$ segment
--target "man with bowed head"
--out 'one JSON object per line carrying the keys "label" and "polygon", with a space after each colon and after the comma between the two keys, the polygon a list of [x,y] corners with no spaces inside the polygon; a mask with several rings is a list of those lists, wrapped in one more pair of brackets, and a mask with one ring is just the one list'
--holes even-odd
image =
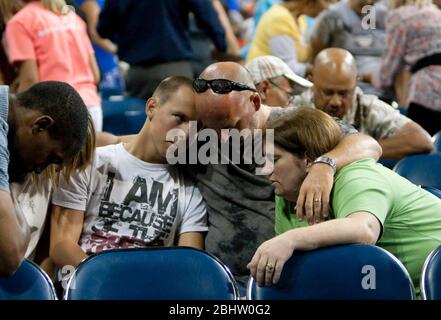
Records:
{"label": "man with bowed head", "polygon": [[24,256],[28,246],[30,234],[29,226],[10,191],[10,182],[23,182],[29,173],[41,173],[51,164],[57,165],[60,169],[64,167],[67,172],[82,168],[90,159],[82,157],[83,147],[88,146],[93,149],[93,136],[86,106],[81,98],[74,88],[65,83],[52,81],[39,83],[16,95],[10,94],[8,86],[0,86],[0,274],[10,275],[18,268]]}
{"label": "man with bowed head", "polygon": [[[246,268],[258,245],[274,235],[274,221],[275,197],[273,188],[267,176],[258,176],[245,165],[230,163],[228,164],[210,164],[188,172],[196,179],[198,187],[207,203],[208,209],[209,230],[205,242],[206,250],[217,256],[229,266],[241,285],[245,284],[250,274]],[[274,117],[283,116],[283,111],[291,108],[271,108],[261,103],[261,99],[255,88],[252,78],[248,71],[239,64],[231,62],[220,62],[208,66],[192,84],[196,95],[195,100],[198,119],[204,125],[217,131],[224,129],[252,130],[264,128],[267,120]],[[346,136],[338,146],[315,161],[301,188],[297,202],[297,218],[306,218],[310,224],[320,221],[328,215],[329,198],[336,170],[356,160],[364,158],[380,158],[381,149],[374,139],[361,134],[350,132],[351,130],[342,125],[342,129]]]}

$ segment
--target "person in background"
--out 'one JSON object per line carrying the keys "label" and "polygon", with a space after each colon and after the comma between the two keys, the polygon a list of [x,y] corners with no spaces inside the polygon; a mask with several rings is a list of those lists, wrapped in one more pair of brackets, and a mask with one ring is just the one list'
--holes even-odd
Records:
{"label": "person in background", "polygon": [[313,85],[311,82],[297,75],[290,69],[288,65],[279,58],[274,56],[260,56],[253,59],[246,64],[245,67],[250,73],[261,98],[262,103],[269,106],[282,107],[293,106],[294,98],[302,93]]}
{"label": "person in background", "polygon": [[101,131],[103,118],[100,98],[97,89],[97,84],[99,80],[99,71],[92,46],[87,34],[86,25],[83,20],[70,9],[63,0],[43,0],[41,1],[26,1],[27,3],[20,11],[9,20],[6,27],[6,47],[9,60],[18,70],[18,85],[17,92],[22,92],[37,82],[50,80],[65,81],[70,84],[79,92],[85,103],[92,118],[96,130]]}
{"label": "person in background", "polygon": [[[343,0],[324,11],[317,17],[311,38],[311,44],[314,58],[323,49],[332,47],[346,49],[355,57],[359,74],[363,75],[371,72],[379,66],[385,46],[385,18],[387,11],[386,5],[376,0]],[[373,94],[388,102],[392,102],[394,99],[393,90],[380,90],[372,86],[370,82],[359,81],[358,85],[366,94]]]}
{"label": "person in background", "polygon": [[301,95],[294,103],[301,106],[315,107],[333,116],[344,120],[355,127],[358,131],[369,135],[378,141],[382,148],[383,152],[382,158],[398,160],[410,154],[430,152],[432,148],[431,137],[422,127],[373,95],[366,95],[357,85],[357,71],[355,59],[347,50],[338,48],[328,48],[319,53],[315,60],[312,74],[313,86],[309,91]]}
{"label": "person in background", "polygon": [[125,87],[124,81],[120,73],[116,53],[117,55],[117,47],[111,40],[102,38],[98,33],[96,29],[98,23],[100,11],[101,11],[105,4],[105,0],[75,0],[85,16],[88,28],[88,32],[92,42],[101,75],[101,80],[99,86],[100,90],[106,92],[110,92],[114,95],[124,95]]}
{"label": "person in background", "polygon": [[189,30],[190,32],[192,49],[195,57],[192,61],[194,76],[196,76],[202,72],[206,67],[215,61],[240,61],[240,46],[228,16],[222,3],[220,0],[212,0],[213,8],[214,8],[225,31],[225,39],[227,43],[227,50],[224,52],[220,52],[213,47],[212,41],[203,28],[199,28],[196,18],[191,14],[189,18]]}
{"label": "person in background", "polygon": [[6,26],[6,24],[14,14],[20,10],[24,5],[21,0],[0,0],[0,85],[3,84],[11,86],[11,91],[15,91],[14,87],[15,87],[14,81],[17,76],[13,66],[9,62],[3,44],[3,37]]}
{"label": "person in background", "polygon": [[282,59],[297,75],[304,76],[307,74],[307,67],[312,57],[312,51],[308,40],[306,19],[305,15],[312,17],[316,17],[320,12],[328,7],[329,0],[286,0],[282,3],[273,5],[270,10],[263,15],[258,25],[247,57],[247,61],[262,55],[273,55]]}
{"label": "person in background", "polygon": [[386,88],[394,85],[404,71],[408,73],[407,81],[402,84],[407,94],[405,105],[407,109],[407,116],[422,126],[429,134],[433,135],[441,130],[441,11],[429,0],[389,0],[390,10],[386,19],[386,48],[379,68],[373,71],[371,78],[373,85],[379,88]]}
{"label": "person in background", "polygon": [[177,75],[193,78],[193,71],[191,62],[194,57],[189,36],[189,14],[193,13],[199,25],[207,34],[220,52],[224,52],[228,49],[225,37],[225,32],[211,1],[182,0],[141,1],[137,0],[107,0],[101,13],[97,29],[101,37],[112,40],[118,46],[118,57],[131,65],[126,78],[127,94],[134,97],[148,99],[162,80],[167,77]]}

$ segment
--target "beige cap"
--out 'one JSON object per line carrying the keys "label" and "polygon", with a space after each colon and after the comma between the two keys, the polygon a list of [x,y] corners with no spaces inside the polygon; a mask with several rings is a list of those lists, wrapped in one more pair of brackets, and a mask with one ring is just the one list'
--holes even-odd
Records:
{"label": "beige cap", "polygon": [[261,81],[283,76],[297,84],[303,87],[308,88],[312,87],[313,83],[295,74],[288,65],[279,58],[275,56],[267,55],[257,57],[248,62],[245,66],[252,76],[255,84],[261,83]]}

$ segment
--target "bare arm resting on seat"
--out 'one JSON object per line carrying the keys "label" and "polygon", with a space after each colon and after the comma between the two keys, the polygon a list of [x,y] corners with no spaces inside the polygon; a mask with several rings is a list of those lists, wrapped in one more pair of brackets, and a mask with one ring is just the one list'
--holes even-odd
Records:
{"label": "bare arm resting on seat", "polygon": [[84,212],[76,210],[64,208],[59,206],[53,205],[51,215],[50,255],[50,258],[60,269],[67,265],[76,267],[88,256],[82,249],[78,243],[83,229]]}
{"label": "bare arm resting on seat", "polygon": [[429,153],[432,149],[432,143],[430,135],[419,125],[412,121],[406,124],[396,131],[394,135],[388,138],[380,140],[379,142],[383,150],[383,158],[388,159],[394,159],[398,160],[410,154],[421,153]]}
{"label": "bare arm resting on seat", "polygon": [[180,235],[178,241],[178,246],[182,246],[191,247],[202,250],[204,250],[204,239],[205,241],[204,233],[198,232],[188,232]]}
{"label": "bare arm resting on seat", "polygon": [[29,242],[30,236],[29,228],[22,212],[16,210],[11,197],[7,191],[0,190],[0,274],[5,275],[9,275],[13,274],[20,264],[23,259]]}
{"label": "bare arm resting on seat", "polygon": [[[251,261],[247,267],[259,285],[270,285],[279,281],[283,267],[286,262],[292,255],[295,250],[312,250],[323,247],[340,244],[360,243],[375,244],[380,235],[381,229],[381,225],[375,216],[368,212],[355,212],[345,218],[327,221],[313,226],[298,228],[290,230],[274,238],[263,243],[257,250]],[[267,271],[267,265],[274,266],[275,270]]]}

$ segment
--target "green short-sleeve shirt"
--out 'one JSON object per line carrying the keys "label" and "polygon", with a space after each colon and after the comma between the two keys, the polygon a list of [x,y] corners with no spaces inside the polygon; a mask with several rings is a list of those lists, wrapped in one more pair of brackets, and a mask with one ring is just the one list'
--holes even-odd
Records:
{"label": "green short-sleeve shirt", "polygon": [[[393,254],[405,265],[419,293],[419,277],[425,260],[431,251],[441,244],[441,200],[435,196],[417,186],[371,159],[366,159],[355,162],[338,171],[335,178],[331,199],[331,218],[344,218],[355,212],[364,211],[372,213],[382,223],[382,234],[378,240],[377,245],[387,250]],[[277,196],[276,203],[276,223],[275,228],[277,235],[290,229],[308,225],[304,221],[300,222],[296,219],[292,204]]]}

